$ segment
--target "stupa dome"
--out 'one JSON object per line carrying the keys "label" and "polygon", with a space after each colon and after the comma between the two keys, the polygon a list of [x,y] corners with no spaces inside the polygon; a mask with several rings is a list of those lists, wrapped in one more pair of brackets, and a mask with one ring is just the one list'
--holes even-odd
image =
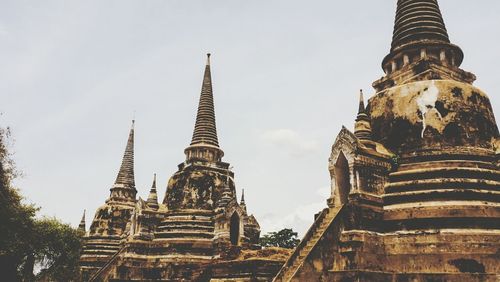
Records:
{"label": "stupa dome", "polygon": [[500,136],[488,96],[482,91],[472,85],[451,80],[424,80],[410,83],[390,88],[380,92],[371,99],[368,108],[372,121],[372,132],[374,140],[382,143],[392,150],[401,152],[459,146],[474,147],[485,149],[492,149],[494,141]]}

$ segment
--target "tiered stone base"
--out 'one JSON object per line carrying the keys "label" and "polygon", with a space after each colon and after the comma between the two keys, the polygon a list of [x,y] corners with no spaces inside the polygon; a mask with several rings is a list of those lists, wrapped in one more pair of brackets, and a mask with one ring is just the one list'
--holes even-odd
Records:
{"label": "tiered stone base", "polygon": [[[263,258],[239,259],[229,260],[215,259],[211,256],[183,252],[183,254],[172,252],[173,248],[169,247],[170,243],[178,247],[178,242],[174,242],[169,240],[159,240],[154,242],[142,241],[130,241],[126,243],[125,249],[99,277],[100,281],[182,281],[229,281],[271,281],[274,276],[282,266],[284,259]],[[191,248],[192,251],[197,248]],[[164,251],[167,249],[171,251]]]}
{"label": "tiered stone base", "polygon": [[[372,282],[383,281],[419,282],[430,281],[500,281],[500,231],[492,229],[469,228],[465,229],[451,228],[410,230],[393,232],[387,231],[370,231],[352,228],[362,226],[363,221],[352,218],[359,216],[360,210],[366,217],[376,213],[377,209],[371,209],[367,203],[363,203],[363,208],[358,207],[361,201],[351,198],[353,204],[349,204],[340,216],[342,220],[334,221],[327,229],[318,243],[311,251],[301,267],[290,281],[368,281]],[[384,228],[383,221],[380,221],[380,229]]]}
{"label": "tiered stone base", "polygon": [[86,241],[83,247],[82,254],[80,261],[82,274],[82,280],[87,281],[91,275],[100,269],[109,259],[112,256],[118,252],[120,248],[120,238],[117,236],[91,236],[86,238]]}
{"label": "tiered stone base", "polygon": [[325,281],[336,282],[352,281],[365,282],[409,281],[414,282],[426,281],[441,282],[495,282],[499,281],[499,275],[490,274],[449,274],[437,273],[433,274],[425,273],[409,273],[399,274],[383,272],[363,271],[330,271]]}
{"label": "tiered stone base", "polygon": [[384,220],[386,224],[386,230],[451,229],[457,229],[472,228],[500,230],[500,171],[495,165],[496,157],[492,151],[475,148],[457,147],[447,149],[422,151],[402,157],[398,171],[391,173],[383,197],[384,203]]}
{"label": "tiered stone base", "polygon": [[500,232],[487,230],[444,230],[414,231],[381,234],[372,232],[353,230],[353,231],[342,231],[339,242],[339,253],[336,257],[332,270],[344,271],[357,270],[388,273],[450,274],[471,274],[475,273],[492,274],[500,273],[500,266],[498,253],[500,249]]}
{"label": "tiered stone base", "polygon": [[262,259],[256,259],[252,260],[247,260],[243,261],[239,260],[231,261],[227,261],[216,263],[210,266],[209,271],[211,277],[209,281],[212,282],[258,282],[271,281],[283,264],[283,261],[279,261]]}

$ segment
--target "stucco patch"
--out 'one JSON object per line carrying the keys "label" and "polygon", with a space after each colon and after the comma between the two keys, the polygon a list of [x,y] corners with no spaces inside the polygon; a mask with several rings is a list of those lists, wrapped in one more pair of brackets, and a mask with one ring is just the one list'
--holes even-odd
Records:
{"label": "stucco patch", "polygon": [[435,81],[429,81],[427,86],[416,99],[416,102],[422,116],[422,120],[423,126],[421,135],[423,139],[425,130],[427,126],[427,118],[434,124],[438,124],[440,123],[435,121],[437,120],[435,119],[442,120],[442,116],[436,109],[436,102],[438,98],[439,94],[439,89],[435,85]]}

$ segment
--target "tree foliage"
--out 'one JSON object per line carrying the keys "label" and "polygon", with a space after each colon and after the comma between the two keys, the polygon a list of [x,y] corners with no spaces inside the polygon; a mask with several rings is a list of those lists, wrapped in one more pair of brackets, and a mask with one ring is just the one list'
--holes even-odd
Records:
{"label": "tree foliage", "polygon": [[293,249],[298,245],[300,241],[298,238],[298,234],[291,229],[286,228],[276,232],[270,232],[260,238],[260,244],[264,247],[277,247]]}
{"label": "tree foliage", "polygon": [[35,262],[42,269],[37,275],[35,280],[64,281],[73,281],[78,280],[79,268],[78,264],[81,246],[81,236],[80,232],[68,225],[61,222],[54,218],[44,218],[36,221],[35,226],[36,239],[32,254]]}
{"label": "tree foliage", "polygon": [[[23,203],[23,199],[18,190],[12,186],[12,181],[18,174],[8,151],[9,129],[0,128],[0,271],[1,275],[0,280],[5,281],[37,281],[41,280],[56,281],[75,281],[78,276],[78,259],[81,246],[81,234],[70,226],[62,223],[55,219],[44,218],[36,219],[36,213],[39,209],[33,205]],[[35,276],[34,272],[35,266],[41,271]]]}

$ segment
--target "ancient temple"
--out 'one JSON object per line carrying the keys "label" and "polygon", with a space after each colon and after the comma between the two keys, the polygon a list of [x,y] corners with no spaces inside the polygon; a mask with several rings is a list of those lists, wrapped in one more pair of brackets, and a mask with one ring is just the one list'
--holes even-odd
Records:
{"label": "ancient temple", "polygon": [[390,53],[381,61],[385,76],[373,83],[375,92],[365,107],[362,93],[353,133],[344,126],[334,142],[329,160],[332,194],[325,209],[320,213],[302,241],[273,281],[498,281],[500,270],[500,141],[499,132],[488,96],[473,84],[476,76],[460,68],[464,55],[461,49],[450,41],[437,0],[398,0],[393,36]]}
{"label": "ancient temple", "polygon": [[136,197],[137,193],[134,178],[134,129],[132,125],[121,167],[108,199],[97,211],[87,234],[81,258],[82,276],[84,281],[138,281],[151,280],[176,281],[270,281],[280,268],[287,256],[279,256],[280,250],[262,252],[259,245],[260,227],[253,215],[248,214],[243,194],[241,201],[237,202],[234,175],[229,163],[222,161],[224,153],[220,147],[217,135],[211,74],[210,57],[208,54],[192,141],[185,150],[186,160],[178,166],[178,170],[169,180],[165,196],[162,203],[158,203],[158,198],[155,175],[147,200]]}
{"label": "ancient temple", "polygon": [[119,171],[114,184],[110,190],[110,195],[103,206],[98,208],[89,230],[84,239],[85,240],[80,261],[84,280],[88,278],[90,273],[92,273],[103,266],[110,258],[120,250],[121,243],[125,235],[133,211],[136,204],[136,197],[137,191],[135,187],[134,168],[134,123],[133,121],[131,127],[125,151]]}

